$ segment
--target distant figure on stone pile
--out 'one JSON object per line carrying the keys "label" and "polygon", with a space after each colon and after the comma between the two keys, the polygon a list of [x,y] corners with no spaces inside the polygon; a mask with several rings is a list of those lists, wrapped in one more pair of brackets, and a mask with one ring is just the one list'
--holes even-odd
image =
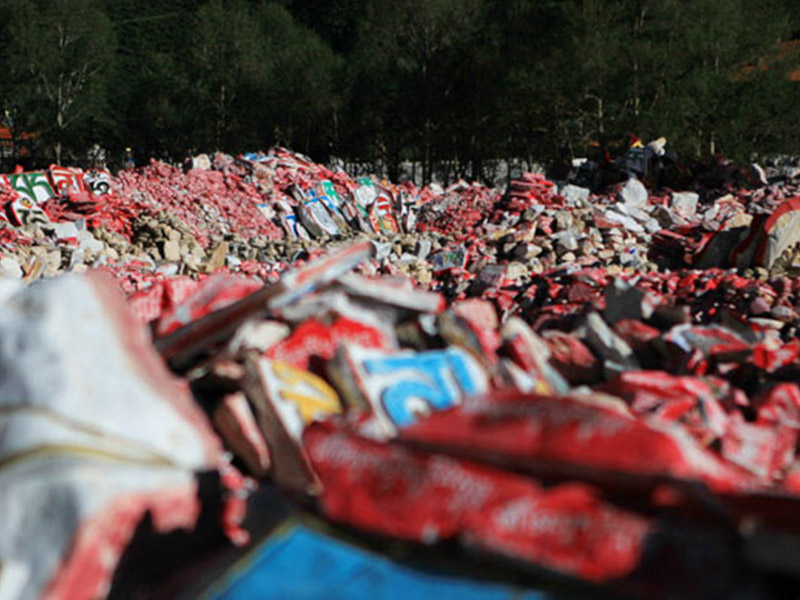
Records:
{"label": "distant figure on stone pile", "polygon": [[194,157],[197,153],[194,148],[189,148],[186,153],[185,157],[182,164],[183,170],[187,174],[194,166]]}
{"label": "distant figure on stone pile", "polygon": [[98,143],[94,143],[87,153],[88,164],[91,169],[106,169],[106,151]]}
{"label": "distant figure on stone pile", "polygon": [[135,162],[131,147],[126,147],[124,152],[123,159],[124,169],[130,171],[136,167]]}
{"label": "distant figure on stone pile", "polygon": [[665,147],[667,143],[667,139],[663,136],[651,141],[647,145],[647,152],[650,157],[663,157],[666,153]]}
{"label": "distant figure on stone pile", "polygon": [[646,148],[647,154],[647,175],[652,187],[657,188],[676,185],[678,158],[676,152],[667,152],[665,147],[667,143],[667,139],[662,136],[648,143]]}
{"label": "distant figure on stone pile", "polygon": [[632,134],[629,138],[629,146],[623,158],[622,167],[622,171],[626,172],[629,176],[634,176],[641,180],[647,173],[647,152],[641,139],[637,136]]}
{"label": "distant figure on stone pile", "polygon": [[628,134],[624,136],[602,136],[599,140],[588,143],[586,158],[574,159],[566,179],[562,176],[567,169],[567,165],[555,164],[551,169],[552,173],[577,185],[599,191],[634,178],[643,182],[648,189],[659,189],[666,186],[675,188],[684,187],[691,182],[691,173],[680,162],[676,153],[666,151],[667,139],[663,136],[651,141],[645,145],[642,138],[634,134]]}
{"label": "distant figure on stone pile", "polygon": [[639,136],[631,135],[628,149],[622,160],[621,169],[629,175],[633,175],[644,182],[648,188],[657,189],[669,184],[667,178],[671,180],[675,178],[667,173],[677,164],[677,155],[673,152],[666,152],[667,139],[663,136],[651,141],[645,146]]}

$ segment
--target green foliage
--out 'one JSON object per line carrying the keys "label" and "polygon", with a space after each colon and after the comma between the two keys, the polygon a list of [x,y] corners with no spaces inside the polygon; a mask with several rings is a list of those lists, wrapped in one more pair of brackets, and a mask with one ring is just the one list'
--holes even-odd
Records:
{"label": "green foliage", "polygon": [[188,148],[195,134],[191,117],[199,105],[192,106],[190,101],[193,97],[189,85],[190,77],[187,60],[196,3],[192,0],[115,0],[107,2],[108,14],[112,16],[118,42],[116,65],[111,85],[110,103],[113,109],[113,126],[92,131],[93,141],[102,141],[118,154],[126,146],[136,148],[140,154],[164,154],[178,156]]}
{"label": "green foliage", "polygon": [[381,161],[393,176],[403,160],[419,161],[427,178],[434,165],[448,164],[451,176],[482,177],[488,160],[515,157],[541,161],[580,155],[633,133],[647,139],[664,135],[680,154],[700,157],[714,151],[745,159],[752,155],[799,151],[800,128],[792,117],[800,87],[787,76],[798,68],[800,28],[800,8],[789,0],[692,0],[280,0],[0,0],[0,65],[7,75],[0,85],[0,98],[20,129],[40,132],[43,158],[58,150],[77,151],[98,140],[114,151],[131,145],[138,154],[181,158],[186,152],[219,149],[234,152],[280,144],[300,149],[323,161],[333,154],[350,160]]}
{"label": "green foliage", "polygon": [[342,91],[338,85],[338,75],[341,68],[341,60],[319,36],[304,26],[297,23],[286,9],[274,3],[261,3],[256,14],[262,37],[266,42],[263,55],[269,71],[262,101],[253,122],[258,123],[262,141],[294,147],[303,151],[326,155],[335,136],[334,113],[340,109]]}
{"label": "green foliage", "polygon": [[237,113],[233,109],[239,102],[242,89],[258,83],[263,74],[261,62],[262,42],[258,26],[245,0],[213,0],[199,7],[191,41],[190,70],[195,102],[205,108],[197,129],[203,146],[218,149],[230,145],[235,139]]}
{"label": "green foliage", "polygon": [[19,0],[12,3],[4,3],[2,12],[10,18],[4,23],[9,37],[8,73],[12,88],[11,95],[18,125],[26,127],[40,134],[42,140],[50,142],[53,155],[60,160],[63,146],[71,146],[81,125],[102,115],[106,107],[106,83],[113,64],[115,41],[112,27],[101,2],[94,0]]}
{"label": "green foliage", "polygon": [[456,130],[463,122],[470,99],[462,94],[472,92],[482,96],[479,90],[470,89],[469,80],[479,70],[474,61],[474,45],[485,6],[481,0],[431,0],[422,4],[409,0],[381,0],[370,4],[360,32],[360,44],[355,53],[353,69],[353,111],[349,114],[352,122],[364,117],[365,127],[355,139],[357,147],[368,148],[368,153],[396,166],[402,158],[415,158],[423,162],[423,177],[427,178],[433,160],[452,158],[452,143],[458,135]]}

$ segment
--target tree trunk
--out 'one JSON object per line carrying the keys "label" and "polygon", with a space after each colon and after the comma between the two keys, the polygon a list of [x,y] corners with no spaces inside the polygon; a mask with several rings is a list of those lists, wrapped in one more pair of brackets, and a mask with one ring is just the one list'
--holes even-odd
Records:
{"label": "tree trunk", "polygon": [[426,184],[430,182],[431,174],[431,147],[430,132],[431,126],[429,118],[426,118],[424,126],[424,139],[423,168],[423,184]]}
{"label": "tree trunk", "polygon": [[220,89],[219,108],[218,117],[215,134],[215,140],[216,150],[221,150],[221,142],[225,127],[226,115],[226,86],[223,84]]}
{"label": "tree trunk", "polygon": [[640,114],[640,106],[641,102],[640,91],[640,67],[638,53],[638,41],[644,28],[646,13],[646,8],[641,5],[634,24],[634,42],[633,55],[634,59],[633,68],[633,111],[637,121]]}
{"label": "tree trunk", "polygon": [[63,96],[62,91],[61,81],[59,81],[58,92],[58,102],[56,116],[57,129],[56,134],[55,154],[56,164],[61,165],[62,149],[62,142],[64,130],[64,126],[65,118],[62,101]]}
{"label": "tree trunk", "polygon": [[333,128],[333,139],[332,144],[330,150],[332,156],[338,152],[339,138],[338,114],[336,109],[334,109],[332,114]]}
{"label": "tree trunk", "polygon": [[598,130],[601,136],[605,133],[604,126],[604,114],[603,99],[599,97],[597,99],[597,112],[598,126]]}

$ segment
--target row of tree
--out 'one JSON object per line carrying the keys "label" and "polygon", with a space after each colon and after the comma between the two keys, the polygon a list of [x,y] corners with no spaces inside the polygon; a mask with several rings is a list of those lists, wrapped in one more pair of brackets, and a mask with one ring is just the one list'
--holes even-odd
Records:
{"label": "row of tree", "polygon": [[671,148],[692,157],[718,152],[742,158],[755,154],[794,153],[800,150],[800,122],[792,112],[800,103],[800,83],[793,82],[793,71],[800,63],[793,38],[800,30],[800,8],[795,0],[451,0],[35,0],[0,0],[0,102],[15,132],[32,132],[32,149],[38,161],[78,159],[95,141],[116,152],[129,145],[137,155],[180,159],[190,152],[220,149],[231,153],[285,144],[323,161],[333,156],[361,162],[381,161],[394,176],[403,160],[421,163],[426,180],[435,164],[446,160],[465,176],[481,177],[488,160],[521,157],[534,161],[580,156],[631,132],[646,137],[667,136]]}

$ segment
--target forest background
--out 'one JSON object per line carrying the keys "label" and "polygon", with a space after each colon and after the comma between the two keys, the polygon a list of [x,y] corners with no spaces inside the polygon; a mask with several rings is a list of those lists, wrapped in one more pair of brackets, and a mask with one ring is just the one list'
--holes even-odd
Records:
{"label": "forest background", "polygon": [[385,0],[0,0],[0,100],[4,116],[16,135],[25,132],[32,154],[39,163],[80,161],[91,144],[100,143],[114,156],[131,146],[137,156],[181,160],[189,153],[218,150],[234,153],[284,145],[324,162],[333,156],[352,162],[382,164],[392,177],[404,161],[419,164],[426,181],[437,162],[448,161],[465,178],[483,179],[489,162],[513,157],[543,162],[586,155],[634,133],[646,140],[665,135],[672,151],[698,158],[717,153],[740,159],[779,154],[800,155],[800,2],[791,0]]}

